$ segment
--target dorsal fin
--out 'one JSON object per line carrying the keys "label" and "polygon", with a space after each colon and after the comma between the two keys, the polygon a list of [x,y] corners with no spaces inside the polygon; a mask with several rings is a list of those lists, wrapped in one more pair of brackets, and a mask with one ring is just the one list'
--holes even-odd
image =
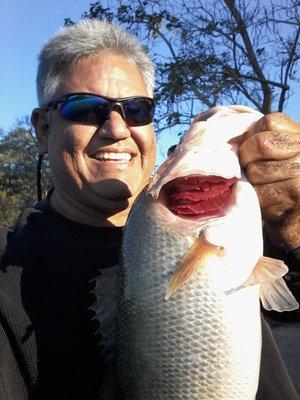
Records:
{"label": "dorsal fin", "polygon": [[115,336],[117,312],[117,301],[119,281],[119,265],[100,270],[100,275],[95,280],[95,287],[92,292],[96,297],[96,301],[89,309],[95,312],[95,316],[92,318],[99,322],[100,326],[96,333],[101,335],[100,338],[99,343],[103,348],[103,356],[109,363],[112,359],[115,341]]}

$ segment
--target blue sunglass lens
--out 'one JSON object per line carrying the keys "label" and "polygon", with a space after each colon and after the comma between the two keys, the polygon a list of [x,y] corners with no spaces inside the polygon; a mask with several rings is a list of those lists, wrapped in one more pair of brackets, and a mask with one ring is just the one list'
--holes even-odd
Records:
{"label": "blue sunglass lens", "polygon": [[75,96],[70,98],[61,105],[60,111],[63,118],[77,122],[87,123],[94,124],[102,124],[107,119],[109,112],[109,103],[107,100],[100,97],[89,97]]}
{"label": "blue sunglass lens", "polygon": [[129,125],[134,126],[139,126],[146,125],[152,122],[153,120],[154,109],[153,104],[149,99],[142,98],[140,99],[136,99],[124,101],[123,108],[126,116],[126,120]]}

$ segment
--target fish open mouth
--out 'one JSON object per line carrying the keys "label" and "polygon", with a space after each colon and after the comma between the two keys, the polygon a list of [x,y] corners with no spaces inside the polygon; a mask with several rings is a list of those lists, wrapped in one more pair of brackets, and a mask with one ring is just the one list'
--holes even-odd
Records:
{"label": "fish open mouth", "polygon": [[174,214],[184,218],[197,219],[209,216],[218,216],[223,214],[224,210],[232,201],[232,190],[238,178],[232,178],[228,179],[217,176],[192,176],[188,177],[177,178],[167,183],[164,187],[164,201],[167,208]]}

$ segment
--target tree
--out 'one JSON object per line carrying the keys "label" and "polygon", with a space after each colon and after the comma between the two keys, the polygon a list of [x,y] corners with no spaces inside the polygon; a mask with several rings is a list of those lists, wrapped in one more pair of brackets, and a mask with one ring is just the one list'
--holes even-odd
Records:
{"label": "tree", "polygon": [[[0,134],[0,226],[11,226],[15,221],[20,212],[20,210],[36,202],[36,170],[38,154],[35,136],[28,117],[17,122],[16,128],[6,133]],[[46,161],[43,171],[43,180],[45,189],[51,187],[51,175]]]}
{"label": "tree", "polygon": [[[91,4],[89,10],[82,17],[114,20],[139,36],[140,40],[147,45],[156,64],[157,76],[156,98],[159,104],[156,120],[158,131],[176,125],[189,124],[193,115],[202,108],[211,107],[217,104],[234,103],[249,105],[266,114],[272,111],[282,111],[292,93],[290,86],[296,79],[296,68],[300,55],[299,49],[300,21],[299,0],[255,1],[243,0],[172,0],[104,0]],[[64,23],[71,24],[71,20],[67,18]]]}

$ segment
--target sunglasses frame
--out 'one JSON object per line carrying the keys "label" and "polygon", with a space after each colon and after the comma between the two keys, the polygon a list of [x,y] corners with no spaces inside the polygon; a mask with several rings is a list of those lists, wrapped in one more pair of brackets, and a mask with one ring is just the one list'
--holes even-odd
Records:
{"label": "sunglasses frame", "polygon": [[[60,111],[59,105],[63,103],[68,102],[72,96],[81,96],[104,99],[108,101],[109,105],[108,117],[100,124],[89,123],[92,125],[100,125],[104,123],[108,119],[110,114],[113,109],[119,109],[123,119],[127,124],[126,113],[123,107],[123,103],[129,100],[141,99],[145,99],[150,101],[152,107],[153,113],[152,111],[153,116],[152,120],[146,124],[143,125],[147,125],[153,122],[155,105],[154,101],[152,98],[145,96],[132,96],[121,98],[114,98],[106,96],[98,95],[94,93],[84,92],[75,92],[73,93],[69,93],[64,95],[60,98],[50,101],[45,108],[45,111],[55,110],[56,108]],[[61,115],[62,118],[78,123],[87,124],[87,121],[82,122],[73,120],[65,117]],[[131,125],[132,126],[144,126],[142,125]]]}

